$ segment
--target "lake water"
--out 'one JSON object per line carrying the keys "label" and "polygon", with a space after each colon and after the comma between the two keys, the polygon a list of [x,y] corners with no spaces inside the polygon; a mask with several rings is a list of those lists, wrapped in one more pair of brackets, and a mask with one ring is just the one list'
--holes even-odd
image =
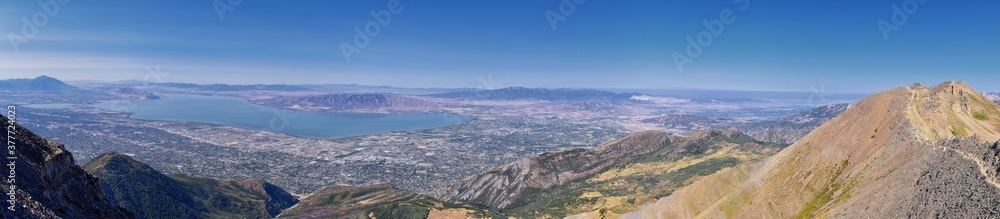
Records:
{"label": "lake water", "polygon": [[243,99],[234,97],[178,94],[163,94],[164,99],[148,100],[118,100],[102,102],[92,105],[100,109],[132,113],[131,118],[150,120],[183,121],[196,122],[239,127],[257,130],[287,134],[297,136],[322,139],[331,139],[387,132],[426,129],[461,124],[471,118],[453,114],[366,114],[344,113],[308,112],[278,109],[271,107],[252,104]]}

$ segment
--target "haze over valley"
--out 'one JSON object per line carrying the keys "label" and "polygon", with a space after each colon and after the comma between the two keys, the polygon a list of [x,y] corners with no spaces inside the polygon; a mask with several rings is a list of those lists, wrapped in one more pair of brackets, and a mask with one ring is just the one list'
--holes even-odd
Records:
{"label": "haze over valley", "polygon": [[7,40],[0,44],[0,104],[7,109],[0,121],[6,129],[0,179],[0,218],[48,219],[133,218],[539,219],[758,218],[1000,218],[1000,55],[998,2],[977,0],[933,1],[909,0],[887,1],[443,1],[147,1],[125,2],[43,0],[0,2],[0,29]]}

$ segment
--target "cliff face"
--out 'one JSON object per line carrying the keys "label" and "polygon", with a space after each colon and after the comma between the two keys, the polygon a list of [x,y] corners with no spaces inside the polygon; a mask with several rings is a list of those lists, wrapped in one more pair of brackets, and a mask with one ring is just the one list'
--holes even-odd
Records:
{"label": "cliff face", "polygon": [[921,218],[934,217],[957,218],[990,218],[1000,216],[1000,186],[997,174],[998,147],[996,142],[1000,137],[1000,106],[991,102],[963,82],[948,82],[929,88],[919,85],[901,87],[870,96],[763,163],[727,169],[704,178],[662,199],[624,217],[629,218],[725,218],[807,218],[826,217],[849,218]]}
{"label": "cliff face", "polygon": [[[0,185],[8,193],[13,186],[13,192],[16,202],[13,207],[13,211],[8,209],[0,209],[0,215],[4,218],[134,218],[134,215],[110,203],[104,196],[97,178],[93,177],[75,164],[72,154],[64,149],[63,145],[40,137],[19,125],[10,126],[9,120],[4,117],[0,121],[8,131],[4,135],[9,142],[15,146],[15,177],[12,184],[7,175]],[[10,172],[10,166],[5,166],[4,171],[5,175]],[[9,203],[3,207],[10,207]],[[11,159],[4,162],[9,163]]]}

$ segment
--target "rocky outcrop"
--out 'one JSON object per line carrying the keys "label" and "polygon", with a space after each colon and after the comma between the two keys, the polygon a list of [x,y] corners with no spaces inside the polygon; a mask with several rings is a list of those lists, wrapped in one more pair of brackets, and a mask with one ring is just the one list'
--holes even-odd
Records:
{"label": "rocky outcrop", "polygon": [[[7,154],[8,150],[4,150],[6,156],[16,157],[16,159],[7,159],[4,163],[15,162],[13,170],[8,166],[3,167],[4,179],[0,181],[0,185],[6,193],[12,193],[15,201],[12,207],[8,201],[0,211],[1,218],[136,218],[133,214],[110,203],[103,194],[98,179],[92,176],[76,165],[72,155],[62,144],[50,141],[36,135],[19,125],[10,124],[8,118],[0,118],[0,122],[7,128],[6,137],[8,145],[14,145],[13,155]],[[6,173],[15,173],[12,182]],[[5,199],[10,201],[10,194]]]}

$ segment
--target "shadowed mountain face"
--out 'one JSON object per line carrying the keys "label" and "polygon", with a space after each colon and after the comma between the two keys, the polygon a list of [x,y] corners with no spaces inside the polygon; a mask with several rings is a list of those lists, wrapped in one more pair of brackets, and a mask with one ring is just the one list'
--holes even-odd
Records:
{"label": "shadowed mountain face", "polygon": [[560,101],[571,101],[594,100],[600,99],[607,100],[621,100],[626,101],[635,95],[640,95],[637,93],[616,93],[604,91],[588,89],[550,89],[536,88],[510,87],[500,89],[490,90],[464,91],[431,95],[435,97],[465,99],[498,100],[532,99],[537,100]]}
{"label": "shadowed mountain face", "polygon": [[13,211],[6,209],[0,209],[0,217],[5,218],[134,218],[135,216],[124,209],[118,207],[108,201],[102,193],[98,179],[92,176],[75,164],[72,154],[64,149],[63,145],[40,137],[18,125],[11,125],[6,117],[0,117],[0,121],[7,131],[4,135],[15,147],[15,177],[12,185],[6,176],[11,166],[4,166],[4,179],[0,181],[0,186],[8,193],[12,187],[16,203]]}
{"label": "shadowed mountain face", "polygon": [[515,217],[561,217],[571,214],[601,209],[613,209],[622,214],[644,203],[669,194],[675,189],[684,185],[686,181],[739,163],[758,160],[777,151],[781,145],[765,145],[736,130],[695,131],[683,137],[659,131],[649,131],[637,133],[601,145],[592,149],[576,149],[528,157],[466,179],[459,183],[437,191],[432,195],[446,201],[479,204],[501,209]]}
{"label": "shadowed mountain face", "polygon": [[0,91],[19,92],[52,92],[52,93],[80,91],[80,89],[64,83],[54,78],[42,75],[33,79],[18,79],[0,80]]}
{"label": "shadowed mountain face", "polygon": [[283,190],[262,180],[251,180],[237,181],[194,178],[181,175],[163,175],[147,165],[122,154],[108,153],[100,156],[85,165],[85,169],[101,179],[105,195],[114,203],[137,214],[141,218],[259,218],[272,217],[297,203],[297,199]]}
{"label": "shadowed mountain face", "polygon": [[[827,217],[850,218],[921,218],[934,217],[957,218],[988,218],[1000,215],[1000,180],[997,162],[1000,158],[997,142],[1000,136],[1000,107],[962,82],[948,82],[929,88],[919,85],[902,87],[870,96],[763,163],[737,166],[706,177],[656,202],[644,206],[638,211],[625,215],[626,218],[692,218],[696,217],[719,218],[723,217],[738,218],[804,218]],[[594,215],[578,215],[577,218],[588,218]]]}

